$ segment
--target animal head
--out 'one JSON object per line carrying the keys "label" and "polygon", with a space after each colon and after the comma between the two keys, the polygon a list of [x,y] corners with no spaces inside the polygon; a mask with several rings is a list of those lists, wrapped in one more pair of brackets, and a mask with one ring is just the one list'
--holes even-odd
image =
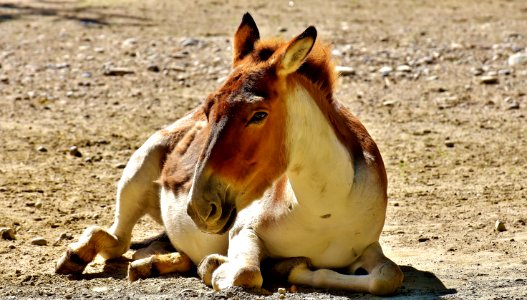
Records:
{"label": "animal head", "polygon": [[288,157],[285,147],[287,111],[285,101],[288,77],[299,69],[312,49],[315,42],[317,33],[315,28],[311,26],[302,33],[288,42],[276,40],[260,41],[259,31],[252,17],[248,13],[243,16],[242,21],[234,36],[233,49],[233,70],[222,86],[210,95],[204,103],[204,110],[208,120],[207,133],[208,137],[197,163],[188,205],[188,212],[194,221],[202,230],[213,233],[222,233],[228,230],[234,222],[237,212],[262,195],[286,169]]}

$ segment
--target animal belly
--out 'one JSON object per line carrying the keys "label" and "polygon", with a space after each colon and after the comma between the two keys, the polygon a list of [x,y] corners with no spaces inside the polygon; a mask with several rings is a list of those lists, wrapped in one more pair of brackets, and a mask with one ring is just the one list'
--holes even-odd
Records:
{"label": "animal belly", "polygon": [[266,248],[270,257],[305,257],[309,258],[314,266],[318,268],[342,268],[350,265],[355,261],[365,248],[364,243],[359,243],[355,244],[347,240],[337,238],[333,239],[329,239],[322,235],[316,236],[305,235],[303,236],[290,236],[286,238],[273,239],[269,241],[266,240]]}
{"label": "animal belly", "polygon": [[161,210],[163,221],[167,234],[176,250],[184,253],[189,256],[196,266],[205,256],[215,253],[226,255],[228,243],[228,234],[218,235],[205,233],[199,230],[187,213],[186,200],[186,195],[175,196],[172,192],[162,189],[161,192]]}
{"label": "animal belly", "polygon": [[356,222],[344,218],[335,219],[333,223],[328,224],[323,222],[327,219],[305,221],[303,218],[297,218],[293,215],[289,218],[283,219],[272,226],[259,230],[259,234],[266,246],[268,254],[273,257],[308,257],[316,268],[340,268],[349,266],[360,256],[367,247],[378,240],[383,224],[382,219],[366,222],[358,217]]}

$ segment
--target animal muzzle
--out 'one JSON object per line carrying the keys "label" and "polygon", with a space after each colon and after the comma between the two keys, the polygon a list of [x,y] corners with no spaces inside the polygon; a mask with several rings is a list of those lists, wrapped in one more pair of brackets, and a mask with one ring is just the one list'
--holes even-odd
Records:
{"label": "animal muzzle", "polygon": [[195,185],[192,190],[187,208],[187,212],[199,229],[207,233],[222,234],[228,231],[234,223],[237,214],[234,199],[230,199],[230,195],[231,195],[223,185],[214,180],[207,180],[207,182],[201,186]]}

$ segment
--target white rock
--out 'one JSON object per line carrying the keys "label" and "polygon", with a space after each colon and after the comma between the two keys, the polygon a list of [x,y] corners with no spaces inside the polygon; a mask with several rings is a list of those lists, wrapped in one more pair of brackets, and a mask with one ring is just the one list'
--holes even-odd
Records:
{"label": "white rock", "polygon": [[355,68],[344,66],[338,66],[337,65],[336,70],[340,75],[344,76],[348,76],[355,75],[356,73],[354,69]]}
{"label": "white rock", "polygon": [[380,72],[382,76],[386,76],[390,75],[390,74],[393,70],[393,68],[389,66],[383,66],[383,67],[379,69],[379,73]]}
{"label": "white rock", "polygon": [[342,51],[341,51],[337,49],[333,49],[331,52],[333,56],[342,57],[343,55]]}
{"label": "white rock", "polygon": [[508,64],[512,66],[517,65],[526,64],[527,62],[527,53],[515,53],[508,58]]}
{"label": "white rock", "polygon": [[411,72],[412,70],[412,69],[410,66],[406,65],[400,65],[398,66],[397,66],[396,70],[400,72]]}
{"label": "white rock", "polygon": [[136,38],[129,38],[125,40],[124,40],[121,45],[123,49],[129,49],[134,48],[137,44],[138,42]]}

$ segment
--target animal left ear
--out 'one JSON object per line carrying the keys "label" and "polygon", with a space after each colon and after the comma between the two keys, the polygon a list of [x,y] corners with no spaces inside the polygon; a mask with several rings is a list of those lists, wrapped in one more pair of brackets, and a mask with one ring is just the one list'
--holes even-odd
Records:
{"label": "animal left ear", "polygon": [[255,22],[251,15],[249,13],[245,13],[239,26],[234,36],[233,49],[233,67],[246,56],[254,50],[255,43],[260,39],[259,31]]}
{"label": "animal left ear", "polygon": [[317,36],[317,32],[314,26],[310,26],[301,34],[293,39],[288,45],[286,49],[279,59],[279,62],[277,72],[280,76],[284,76],[294,72],[300,67],[310,52],[315,42]]}

